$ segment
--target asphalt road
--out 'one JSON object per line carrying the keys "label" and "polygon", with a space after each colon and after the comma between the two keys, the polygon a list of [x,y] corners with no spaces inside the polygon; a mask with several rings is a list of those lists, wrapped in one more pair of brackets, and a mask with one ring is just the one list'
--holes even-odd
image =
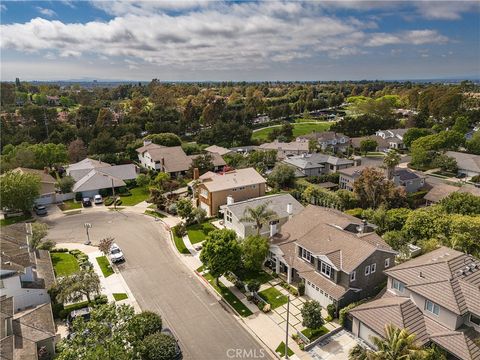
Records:
{"label": "asphalt road", "polygon": [[[105,236],[113,236],[125,254],[126,262],[118,267],[143,311],[152,310],[162,315],[164,322],[179,338],[185,359],[209,360],[239,358],[253,358],[249,355],[256,354],[258,358],[271,358],[258,342],[242,327],[225,306],[217,301],[177,256],[167,241],[170,241],[166,232],[159,223],[144,215],[122,212],[104,211],[65,216],[59,219],[46,221],[50,227],[48,238],[57,242],[84,242],[86,238],[84,223],[91,223],[90,237],[94,245]],[[248,356],[231,357],[235,352],[228,349],[245,349]]]}

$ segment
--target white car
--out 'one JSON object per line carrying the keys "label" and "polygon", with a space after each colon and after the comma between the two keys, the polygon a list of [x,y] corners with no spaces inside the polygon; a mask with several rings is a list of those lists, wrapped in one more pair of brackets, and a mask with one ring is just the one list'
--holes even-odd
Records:
{"label": "white car", "polygon": [[102,196],[97,194],[97,195],[94,196],[94,203],[97,204],[102,204],[103,202]]}
{"label": "white car", "polygon": [[110,248],[110,250],[109,257],[112,263],[115,263],[125,261],[125,259],[123,253],[120,248],[117,244],[113,243]]}

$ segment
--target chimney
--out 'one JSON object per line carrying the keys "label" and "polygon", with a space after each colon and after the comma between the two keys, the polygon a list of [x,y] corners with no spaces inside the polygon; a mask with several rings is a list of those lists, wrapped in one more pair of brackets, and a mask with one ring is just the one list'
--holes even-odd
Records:
{"label": "chimney", "polygon": [[194,168],[193,171],[193,180],[198,180],[199,178],[199,170],[198,168]]}
{"label": "chimney", "polygon": [[161,160],[161,164],[163,168],[165,165],[165,160],[162,156]]}
{"label": "chimney", "polygon": [[144,140],[143,141],[143,145],[146,146],[152,144],[152,141],[147,139],[146,139]]}
{"label": "chimney", "polygon": [[227,205],[232,205],[234,203],[234,199],[233,196],[229,195],[227,197]]}
{"label": "chimney", "polygon": [[358,228],[359,233],[361,234],[365,233],[366,225],[367,225],[367,221],[364,219],[361,224]]}
{"label": "chimney", "polygon": [[272,237],[276,235],[277,233],[277,224],[273,223],[271,223],[270,226],[270,237]]}
{"label": "chimney", "polygon": [[290,219],[293,215],[293,205],[290,203],[288,203],[287,206],[287,212],[289,216]]}

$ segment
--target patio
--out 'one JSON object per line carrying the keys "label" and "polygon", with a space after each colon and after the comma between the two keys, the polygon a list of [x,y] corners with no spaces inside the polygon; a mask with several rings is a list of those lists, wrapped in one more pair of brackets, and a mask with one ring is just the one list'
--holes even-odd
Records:
{"label": "patio", "polygon": [[308,352],[311,357],[316,360],[348,360],[348,354],[351,348],[352,348],[359,343],[357,339],[349,332],[345,330],[338,331],[340,332],[328,337],[323,341],[319,343]]}

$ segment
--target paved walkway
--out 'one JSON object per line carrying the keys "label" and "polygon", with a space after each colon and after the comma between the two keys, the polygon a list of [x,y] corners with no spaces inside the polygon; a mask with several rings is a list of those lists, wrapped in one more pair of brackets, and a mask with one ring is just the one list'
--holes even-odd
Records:
{"label": "paved walkway", "polygon": [[308,353],[316,360],[349,360],[348,354],[351,348],[358,344],[358,340],[352,334],[345,330],[341,330],[341,331],[327,338],[323,341],[311,349]]}

